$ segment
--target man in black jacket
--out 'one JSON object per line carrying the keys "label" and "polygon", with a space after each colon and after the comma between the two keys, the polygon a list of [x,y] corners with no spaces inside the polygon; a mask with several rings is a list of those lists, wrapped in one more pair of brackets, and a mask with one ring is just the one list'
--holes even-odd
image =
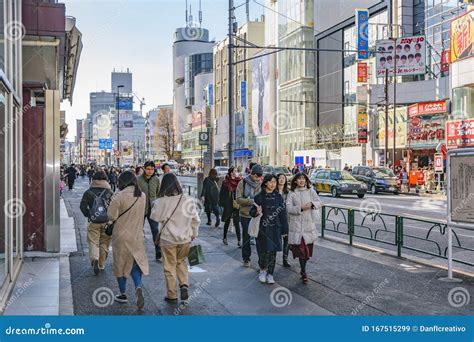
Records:
{"label": "man in black jacket", "polygon": [[66,172],[68,183],[69,191],[73,190],[75,180],[77,177],[78,172],[75,166],[75,164],[73,164],[68,168],[67,168],[65,172]]}
{"label": "man in black jacket", "polygon": [[89,253],[92,267],[96,275],[105,268],[106,260],[109,252],[110,236],[105,234],[105,223],[101,224],[90,222],[91,215],[90,211],[97,196],[101,196],[105,201],[108,207],[110,203],[113,193],[109,184],[107,181],[107,176],[104,171],[99,171],[94,174],[90,187],[83,195],[80,205],[80,209],[84,216],[88,218],[89,223],[87,236],[89,245]]}

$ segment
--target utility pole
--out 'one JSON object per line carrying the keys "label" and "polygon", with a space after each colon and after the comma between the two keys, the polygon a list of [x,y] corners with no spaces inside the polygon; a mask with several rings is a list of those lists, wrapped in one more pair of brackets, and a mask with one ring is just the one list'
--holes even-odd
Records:
{"label": "utility pole", "polygon": [[122,85],[118,85],[117,88],[117,97],[116,101],[117,111],[117,145],[118,149],[117,162],[117,166],[120,167],[121,148],[120,145],[120,88],[121,88],[125,87]]}
{"label": "utility pole", "polygon": [[229,0],[229,10],[228,45],[228,100],[229,122],[229,133],[228,156],[228,166],[233,165],[234,159],[234,132],[233,97],[233,31],[234,9],[234,4],[233,0]]}
{"label": "utility pole", "polygon": [[389,153],[388,148],[388,136],[389,128],[388,130],[389,110],[389,101],[388,84],[389,80],[388,75],[388,68],[385,73],[385,86],[384,90],[385,94],[385,139],[384,160],[384,167],[387,167],[388,163],[388,157]]}

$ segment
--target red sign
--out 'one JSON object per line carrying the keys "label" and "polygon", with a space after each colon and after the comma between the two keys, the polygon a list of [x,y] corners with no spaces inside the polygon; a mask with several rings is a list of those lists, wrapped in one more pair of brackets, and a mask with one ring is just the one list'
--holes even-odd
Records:
{"label": "red sign", "polygon": [[444,159],[443,154],[435,154],[434,159],[434,168],[435,172],[440,173],[442,173],[444,170],[444,162],[443,164]]}
{"label": "red sign", "polygon": [[367,63],[363,62],[359,62],[357,65],[357,74],[358,82],[361,83],[367,83],[368,81],[368,67]]}
{"label": "red sign", "polygon": [[450,51],[448,48],[447,50],[443,50],[441,56],[441,62],[440,66],[441,72],[447,72],[449,71],[450,57]]}
{"label": "red sign", "polygon": [[447,101],[443,100],[441,101],[422,103],[415,104],[408,107],[408,113],[410,117],[412,117],[424,115],[441,114],[446,113],[447,109],[446,102]]}
{"label": "red sign", "polygon": [[447,148],[467,147],[474,146],[474,119],[465,119],[467,120],[462,120],[448,121],[446,125],[447,139]]}

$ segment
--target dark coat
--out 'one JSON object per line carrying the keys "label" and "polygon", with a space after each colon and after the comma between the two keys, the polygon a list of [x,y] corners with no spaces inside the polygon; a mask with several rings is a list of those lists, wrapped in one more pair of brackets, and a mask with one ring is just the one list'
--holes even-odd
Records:
{"label": "dark coat", "polygon": [[201,194],[201,197],[204,197],[205,207],[206,211],[210,211],[211,206],[213,206],[218,205],[219,197],[219,188],[217,183],[217,179],[216,182],[209,177],[205,177]]}
{"label": "dark coat", "polygon": [[67,168],[65,172],[68,178],[68,181],[72,181],[76,179],[77,177],[77,169],[71,166],[68,168]]}
{"label": "dark coat", "polygon": [[288,223],[286,206],[282,196],[276,191],[269,193],[263,190],[255,196],[254,201],[255,202],[250,211],[250,216],[255,217],[257,213],[256,204],[262,207],[262,214],[260,225],[259,236],[257,237],[258,249],[260,251],[268,251],[273,252],[278,251],[282,251],[282,235],[288,235]]}
{"label": "dark coat", "polygon": [[239,209],[235,209],[233,206],[233,200],[235,200],[236,196],[236,192],[235,190],[231,192],[228,187],[223,185],[220,190],[219,197],[219,206],[223,208],[222,221],[226,221],[233,216],[238,216],[239,214]]}
{"label": "dark coat", "polygon": [[117,173],[115,171],[109,172],[108,176],[109,182],[109,183],[114,184],[118,183],[117,182]]}
{"label": "dark coat", "polygon": [[90,209],[94,202],[95,196],[99,196],[103,193],[102,197],[103,197],[108,205],[110,202],[113,195],[109,184],[105,181],[96,181],[94,180],[91,184],[90,188],[84,193],[80,205],[80,209],[84,216],[88,218],[90,217]]}

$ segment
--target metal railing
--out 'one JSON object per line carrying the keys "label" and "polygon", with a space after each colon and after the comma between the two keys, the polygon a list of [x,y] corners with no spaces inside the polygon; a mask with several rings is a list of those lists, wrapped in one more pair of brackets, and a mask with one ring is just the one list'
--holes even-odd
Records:
{"label": "metal railing", "polygon": [[[398,215],[382,213],[377,211],[338,206],[322,206],[321,211],[321,235],[324,239],[326,232],[334,233],[348,236],[350,245],[354,244],[354,238],[358,238],[373,241],[396,248],[398,257],[402,257],[402,253],[404,249],[440,258],[447,259],[448,242],[447,227],[446,221],[407,215]],[[456,255],[453,261],[470,266],[474,266],[474,235],[462,235],[453,228],[453,251]],[[461,243],[461,236],[466,237],[472,241]],[[422,231],[416,235],[414,231]]]}

